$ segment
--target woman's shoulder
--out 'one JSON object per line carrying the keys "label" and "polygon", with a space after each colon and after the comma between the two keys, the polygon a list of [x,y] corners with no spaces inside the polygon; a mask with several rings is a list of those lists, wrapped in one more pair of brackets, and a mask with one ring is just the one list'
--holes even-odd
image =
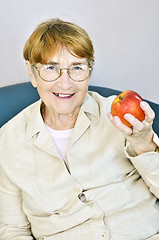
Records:
{"label": "woman's shoulder", "polygon": [[5,132],[6,134],[9,133],[11,135],[13,131],[15,134],[15,131],[25,128],[26,125],[29,117],[30,117],[32,113],[35,109],[40,108],[40,100],[36,102],[23,109],[23,110],[11,119],[5,124],[0,128],[0,139],[1,137]]}
{"label": "woman's shoulder", "polygon": [[111,105],[116,96],[117,95],[112,95],[108,97],[105,97],[96,92],[92,91],[88,91],[88,95],[92,98],[92,102],[95,101],[97,103],[100,110],[101,111],[107,112],[110,111]]}

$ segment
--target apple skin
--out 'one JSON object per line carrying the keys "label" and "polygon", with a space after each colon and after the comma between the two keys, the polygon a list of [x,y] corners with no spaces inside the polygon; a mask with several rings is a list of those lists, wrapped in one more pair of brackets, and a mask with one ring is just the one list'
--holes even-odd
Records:
{"label": "apple skin", "polygon": [[134,91],[130,90],[128,90],[123,92],[116,97],[112,103],[111,108],[112,117],[113,116],[118,116],[120,119],[126,126],[131,127],[133,126],[130,123],[124,119],[124,115],[127,113],[129,113],[131,114],[140,121],[142,121],[145,119],[145,115],[143,110],[142,110],[140,106],[140,102],[143,101],[140,95]]}

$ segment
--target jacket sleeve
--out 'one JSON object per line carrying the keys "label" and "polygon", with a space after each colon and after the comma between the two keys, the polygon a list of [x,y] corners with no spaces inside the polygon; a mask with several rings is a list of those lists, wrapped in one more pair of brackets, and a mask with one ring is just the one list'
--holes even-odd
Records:
{"label": "jacket sleeve", "polygon": [[[126,148],[126,152],[127,156],[131,161],[134,166],[137,170],[146,184],[149,188],[152,193],[159,199],[159,153],[153,152],[149,152],[133,157],[129,155],[127,149],[127,145]],[[158,146],[159,144],[159,140],[156,134],[154,136],[154,141],[155,141]]]}
{"label": "jacket sleeve", "polygon": [[31,234],[31,232],[30,225],[26,216],[22,209],[22,197],[20,189],[13,184],[9,179],[1,167],[0,168],[0,239],[3,240],[32,240],[34,239]]}

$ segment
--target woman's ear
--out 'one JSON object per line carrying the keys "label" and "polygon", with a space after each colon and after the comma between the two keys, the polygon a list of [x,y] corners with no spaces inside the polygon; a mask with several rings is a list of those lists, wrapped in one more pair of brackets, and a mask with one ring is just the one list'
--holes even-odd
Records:
{"label": "woman's ear", "polygon": [[31,82],[34,88],[35,87],[36,89],[37,85],[37,81],[35,77],[35,75],[31,66],[30,62],[29,61],[25,61],[28,72],[31,80]]}

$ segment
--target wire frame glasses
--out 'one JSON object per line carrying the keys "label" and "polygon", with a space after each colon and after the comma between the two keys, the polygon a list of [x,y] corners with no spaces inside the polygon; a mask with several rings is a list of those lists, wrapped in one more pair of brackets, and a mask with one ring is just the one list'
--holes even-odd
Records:
{"label": "wire frame glasses", "polygon": [[54,64],[49,64],[43,65],[39,68],[35,67],[37,66],[35,64],[34,66],[38,72],[39,75],[41,79],[47,82],[51,82],[55,81],[62,75],[62,71],[65,70],[67,71],[67,73],[72,80],[78,82],[80,82],[86,80],[89,76],[92,70],[92,68],[90,65],[86,64],[81,64],[81,63],[79,64],[73,64],[71,65],[67,68],[61,68],[58,66]]}

